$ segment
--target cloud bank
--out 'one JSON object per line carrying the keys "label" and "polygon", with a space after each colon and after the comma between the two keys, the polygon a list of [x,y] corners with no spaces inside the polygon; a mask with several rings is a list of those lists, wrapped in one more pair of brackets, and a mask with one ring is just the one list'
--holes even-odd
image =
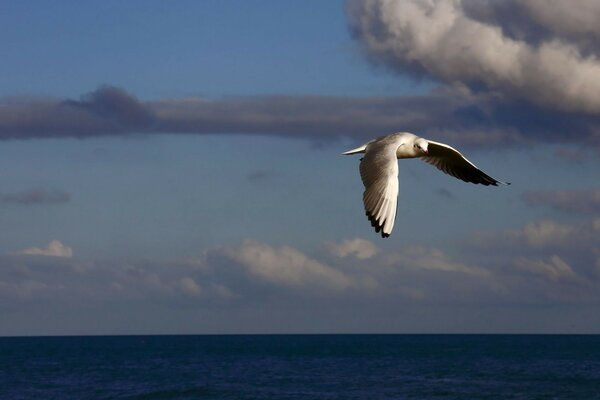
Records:
{"label": "cloud bank", "polygon": [[[596,248],[600,231],[600,220],[569,225],[547,220],[528,224],[517,229],[477,235],[477,240],[465,238],[462,244],[469,252],[460,252],[460,258],[434,247],[407,245],[380,252],[372,242],[358,238],[326,243],[312,251],[248,240],[233,245],[203,249],[195,258],[106,260],[88,261],[72,257],[67,246],[55,241],[45,248],[34,248],[0,257],[0,308],[9,322],[0,333],[90,333],[84,328],[91,326],[104,333],[138,333],[141,325],[148,332],[169,333],[238,332],[318,332],[326,331],[420,332],[453,331],[457,326],[463,332],[532,332],[598,331],[588,325],[590,314],[597,318],[596,306],[600,301],[600,256]],[[499,256],[489,258],[490,250]]]}
{"label": "cloud bank", "polygon": [[103,86],[94,91],[83,95],[78,99],[11,99],[0,100],[0,140],[11,140],[41,138],[86,138],[102,136],[122,136],[146,134],[230,134],[273,135],[292,138],[302,138],[319,142],[350,138],[358,142],[368,140],[375,136],[400,131],[410,131],[460,146],[495,148],[535,142],[563,144],[567,146],[597,146],[600,142],[600,134],[595,127],[600,120],[596,115],[575,116],[566,112],[551,112],[538,106],[524,103],[514,103],[487,93],[475,93],[451,87],[437,89],[425,95],[390,97],[260,96],[214,100],[195,98],[167,99],[148,102],[142,101],[123,89],[110,86]]}

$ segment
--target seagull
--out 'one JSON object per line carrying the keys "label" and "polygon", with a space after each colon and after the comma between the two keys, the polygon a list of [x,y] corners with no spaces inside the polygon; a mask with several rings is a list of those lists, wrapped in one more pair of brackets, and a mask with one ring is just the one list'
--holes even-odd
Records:
{"label": "seagull", "polygon": [[364,153],[360,163],[360,175],[365,188],[363,195],[363,201],[367,217],[377,233],[381,233],[382,238],[389,237],[393,229],[396,216],[399,186],[398,179],[398,164],[397,159],[412,158],[418,158],[434,166],[445,173],[463,181],[488,186],[509,185],[510,183],[499,181],[483,172],[458,151],[449,145],[422,138],[407,132],[400,132],[377,138],[357,148],[341,153],[345,155]]}

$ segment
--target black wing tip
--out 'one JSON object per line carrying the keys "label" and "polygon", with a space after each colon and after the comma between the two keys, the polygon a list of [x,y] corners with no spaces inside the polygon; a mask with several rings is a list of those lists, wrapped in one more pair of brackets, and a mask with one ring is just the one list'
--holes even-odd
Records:
{"label": "black wing tip", "polygon": [[370,222],[372,227],[375,228],[375,233],[380,233],[382,238],[386,238],[390,237],[390,233],[385,233],[382,228],[384,227],[378,223],[374,217],[372,216],[370,212],[366,211],[365,213],[368,218]]}

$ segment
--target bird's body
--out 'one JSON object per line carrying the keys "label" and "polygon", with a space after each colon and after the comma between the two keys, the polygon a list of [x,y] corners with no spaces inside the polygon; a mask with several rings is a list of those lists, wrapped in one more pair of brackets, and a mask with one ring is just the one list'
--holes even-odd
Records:
{"label": "bird's body", "polygon": [[450,146],[421,138],[411,133],[401,132],[377,138],[359,147],[343,153],[345,155],[364,153],[360,166],[360,175],[365,188],[363,198],[366,214],[375,230],[384,237],[388,237],[392,231],[396,217],[398,190],[398,159],[411,158],[419,158],[433,165],[445,173],[467,182],[485,185],[507,184],[491,177],[479,169],[459,152]]}

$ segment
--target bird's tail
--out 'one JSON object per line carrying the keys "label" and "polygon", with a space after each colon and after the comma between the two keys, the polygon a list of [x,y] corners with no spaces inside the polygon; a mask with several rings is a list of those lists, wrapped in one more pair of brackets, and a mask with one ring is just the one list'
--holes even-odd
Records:
{"label": "bird's tail", "polygon": [[348,155],[360,153],[365,153],[365,152],[367,145],[365,144],[357,148],[342,153],[342,155]]}

